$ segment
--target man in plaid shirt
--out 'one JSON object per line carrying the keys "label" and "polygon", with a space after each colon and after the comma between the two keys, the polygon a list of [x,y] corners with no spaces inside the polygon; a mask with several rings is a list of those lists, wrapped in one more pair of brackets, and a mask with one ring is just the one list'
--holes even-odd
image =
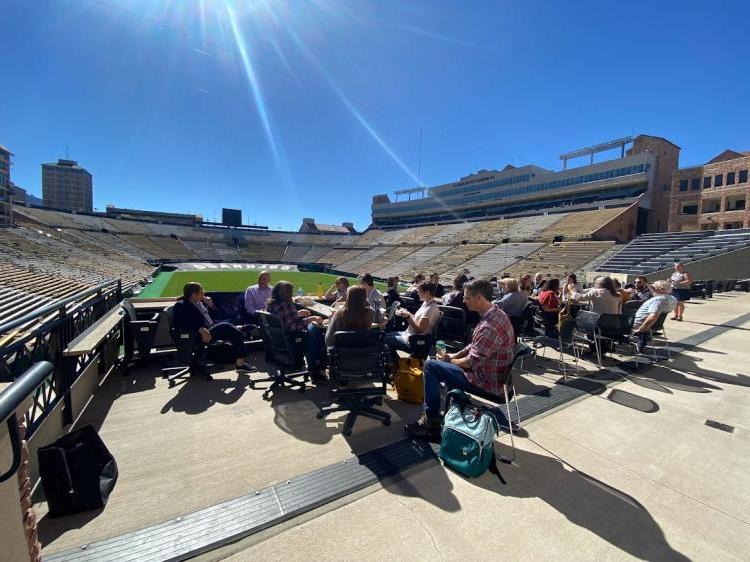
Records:
{"label": "man in plaid shirt", "polygon": [[477,387],[490,392],[497,393],[504,376],[512,361],[515,347],[515,336],[513,327],[508,316],[493,304],[493,288],[488,280],[476,280],[464,285],[464,301],[469,310],[476,311],[482,318],[473,333],[472,342],[456,354],[446,354],[435,360],[426,361],[424,367],[424,413],[418,421],[406,426],[406,431],[413,437],[434,440],[440,437],[441,418],[440,413],[440,383],[444,381],[449,391],[455,388],[471,391],[472,387]]}

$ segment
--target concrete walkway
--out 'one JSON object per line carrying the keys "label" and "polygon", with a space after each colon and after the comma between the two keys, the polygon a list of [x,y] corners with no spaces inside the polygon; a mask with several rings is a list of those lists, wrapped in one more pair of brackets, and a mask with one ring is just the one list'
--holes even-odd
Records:
{"label": "concrete walkway", "polygon": [[[416,468],[398,482],[388,484],[365,497],[282,532],[251,538],[228,560],[384,560],[501,559],[614,560],[636,558],[651,560],[747,560],[750,550],[750,394],[748,333],[750,329],[750,295],[730,294],[689,305],[683,323],[669,322],[667,328],[671,339],[706,339],[665,366],[661,366],[525,426],[528,436],[515,442],[521,446],[514,466],[500,465],[508,484],[503,486],[491,475],[468,481],[433,463]],[[736,427],[731,434],[703,425],[708,418]],[[496,449],[508,455],[507,436]]]}
{"label": "concrete walkway", "polygon": [[[669,365],[655,368],[526,425],[527,436],[516,439],[518,458],[514,466],[500,465],[509,485],[502,486],[489,475],[468,481],[431,462],[420,465],[395,482],[387,482],[312,513],[293,524],[267,531],[203,557],[210,560],[232,555],[233,560],[267,559],[429,559],[463,556],[584,559],[741,559],[750,549],[748,404],[750,348],[745,344],[750,325],[750,295],[732,293],[689,305],[684,323],[668,322],[670,340],[688,340],[693,347],[679,354]],[[58,519],[48,519],[43,501],[36,505],[44,551],[48,554],[126,533],[248,493],[403,438],[401,419],[412,420],[420,408],[390,399],[385,405],[396,415],[390,428],[361,418],[349,439],[339,435],[343,417],[322,421],[315,419],[316,403],[325,401],[325,389],[282,393],[269,403],[247,387],[247,377],[231,371],[216,375],[213,382],[194,380],[170,390],[153,368],[106,380],[81,422],[94,424],[118,461],[121,476],[105,510]],[[538,360],[517,384],[520,395],[537,393],[554,384],[560,376],[555,362]],[[707,417],[736,427],[732,434],[703,425]],[[506,435],[496,447],[504,455],[510,454]]]}

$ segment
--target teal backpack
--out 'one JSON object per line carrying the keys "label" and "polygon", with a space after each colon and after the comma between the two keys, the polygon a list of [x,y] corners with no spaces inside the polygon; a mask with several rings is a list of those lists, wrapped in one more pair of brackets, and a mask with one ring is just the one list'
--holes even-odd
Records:
{"label": "teal backpack", "polygon": [[495,416],[485,408],[473,404],[465,392],[456,388],[448,393],[446,400],[446,410],[443,422],[442,437],[439,453],[444,465],[467,477],[478,477],[488,470],[499,478],[502,483],[506,483],[499,471],[493,447],[494,440],[500,430]]}

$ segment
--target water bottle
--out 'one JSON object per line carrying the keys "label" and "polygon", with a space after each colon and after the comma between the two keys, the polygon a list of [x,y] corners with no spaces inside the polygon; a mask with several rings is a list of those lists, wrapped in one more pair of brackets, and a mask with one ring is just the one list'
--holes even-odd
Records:
{"label": "water bottle", "polygon": [[317,288],[317,297],[318,299],[322,299],[324,295],[324,288],[322,282],[319,282]]}
{"label": "water bottle", "polygon": [[445,354],[447,350],[446,343],[442,340],[438,340],[435,345],[436,355],[438,358],[442,358]]}

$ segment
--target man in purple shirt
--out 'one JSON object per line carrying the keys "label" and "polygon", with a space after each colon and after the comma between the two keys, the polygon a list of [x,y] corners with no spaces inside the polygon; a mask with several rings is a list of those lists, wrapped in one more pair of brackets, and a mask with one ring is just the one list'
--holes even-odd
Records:
{"label": "man in purple shirt", "polygon": [[271,298],[272,290],[270,286],[271,274],[266,271],[262,271],[258,276],[256,285],[248,287],[245,293],[244,302],[245,310],[252,320],[257,323],[256,312],[260,310],[266,310],[267,302]]}

